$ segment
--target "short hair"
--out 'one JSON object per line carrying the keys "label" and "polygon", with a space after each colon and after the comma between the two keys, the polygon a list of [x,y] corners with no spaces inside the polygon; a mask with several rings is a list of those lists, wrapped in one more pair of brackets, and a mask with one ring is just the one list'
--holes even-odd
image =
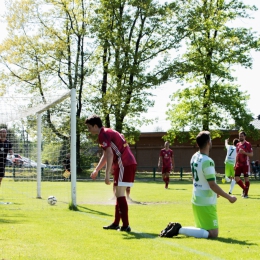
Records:
{"label": "short hair", "polygon": [[2,128],[1,130],[0,128],[0,132],[7,132],[7,129],[6,128]]}
{"label": "short hair", "polygon": [[246,135],[245,131],[240,131],[239,134],[243,134],[245,137]]}
{"label": "short hair", "polygon": [[208,142],[209,142],[211,138],[210,136],[210,132],[208,131],[202,131],[197,135],[196,139],[197,145],[198,145],[200,149],[205,147]]}
{"label": "short hair", "polygon": [[238,138],[236,138],[233,140],[233,144],[235,147],[237,143],[240,142]]}
{"label": "short hair", "polygon": [[93,115],[89,117],[85,120],[85,124],[88,124],[92,126],[97,125],[99,128],[103,127],[102,121],[100,117],[96,115]]}

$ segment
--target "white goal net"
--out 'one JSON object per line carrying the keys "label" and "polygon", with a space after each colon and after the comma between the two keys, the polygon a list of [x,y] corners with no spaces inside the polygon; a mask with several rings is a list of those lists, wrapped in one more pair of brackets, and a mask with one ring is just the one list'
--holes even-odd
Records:
{"label": "white goal net", "polygon": [[[5,166],[5,175],[2,181],[0,189],[0,204],[9,205],[19,203],[25,205],[29,198],[42,207],[48,206],[47,199],[52,195],[56,197],[59,203],[76,205],[76,154],[75,150],[76,134],[76,110],[75,89],[65,93],[50,95],[48,99],[43,102],[30,98],[30,106],[28,109],[29,97],[10,96],[10,95],[0,96],[0,129],[7,129],[7,138],[12,144],[13,155],[7,155]],[[66,167],[71,175],[64,174]]]}

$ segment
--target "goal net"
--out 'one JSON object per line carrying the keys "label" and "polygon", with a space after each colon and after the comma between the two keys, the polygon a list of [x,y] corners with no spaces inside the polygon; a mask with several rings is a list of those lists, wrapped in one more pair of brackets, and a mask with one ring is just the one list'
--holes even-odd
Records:
{"label": "goal net", "polygon": [[[7,129],[7,138],[12,144],[13,155],[8,154],[5,166],[5,176],[2,181],[0,189],[0,204],[5,205],[13,205],[18,204],[24,207],[29,204],[34,203],[41,207],[49,206],[47,202],[48,197],[52,195],[56,197],[59,203],[76,205],[76,124],[76,95],[74,89],[66,93],[50,95],[48,99],[41,102],[35,98],[21,97],[6,95],[0,97],[0,129]],[[67,167],[70,174],[64,174]]]}

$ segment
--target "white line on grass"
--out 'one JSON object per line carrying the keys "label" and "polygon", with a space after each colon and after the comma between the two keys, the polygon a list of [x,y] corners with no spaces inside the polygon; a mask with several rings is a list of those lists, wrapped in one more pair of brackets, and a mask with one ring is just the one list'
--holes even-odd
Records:
{"label": "white line on grass", "polygon": [[[158,236],[154,236],[149,234],[138,231],[136,231],[132,230],[133,233],[136,233],[140,235],[141,237],[155,239],[161,243],[173,246],[177,248],[180,248],[191,253],[194,253],[201,256],[209,257],[210,259],[219,260],[225,260],[222,258],[220,258],[214,255],[206,253],[205,252],[196,250],[189,247],[187,247],[177,243],[169,241],[169,240],[159,238]],[[93,214],[85,212],[77,212],[80,213],[85,214],[94,219],[103,220],[101,221],[107,222],[108,220],[106,218],[94,216]]]}

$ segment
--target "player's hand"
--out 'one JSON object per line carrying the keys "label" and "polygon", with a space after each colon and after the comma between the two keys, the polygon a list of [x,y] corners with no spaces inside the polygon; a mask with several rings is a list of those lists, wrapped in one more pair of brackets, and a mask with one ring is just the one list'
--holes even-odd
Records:
{"label": "player's hand", "polygon": [[95,170],[91,173],[90,177],[94,180],[95,180],[98,174],[98,172],[99,171]]}
{"label": "player's hand", "polygon": [[240,154],[245,154],[245,151],[244,150],[240,148],[239,151]]}
{"label": "player's hand", "polygon": [[235,196],[230,196],[229,201],[231,203],[235,203],[237,199]]}
{"label": "player's hand", "polygon": [[111,178],[107,177],[105,179],[105,184],[110,185],[111,184],[110,179]]}

